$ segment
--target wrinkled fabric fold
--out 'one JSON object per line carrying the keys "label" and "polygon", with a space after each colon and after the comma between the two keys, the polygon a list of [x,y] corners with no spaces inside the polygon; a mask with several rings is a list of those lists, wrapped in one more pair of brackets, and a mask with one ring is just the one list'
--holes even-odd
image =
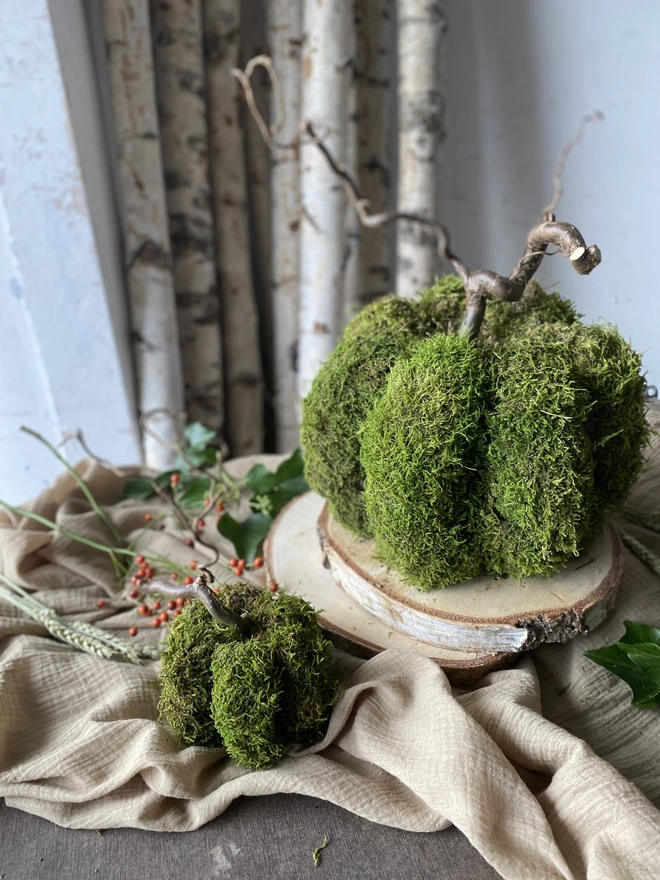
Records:
{"label": "wrinkled fabric fold", "polygon": [[[296,792],[326,799],[372,821],[418,832],[438,831],[454,823],[504,878],[613,880],[656,877],[660,837],[660,712],[632,709],[628,687],[582,656],[584,650],[617,640],[627,618],[660,625],[660,580],[628,553],[617,608],[597,631],[568,645],[545,646],[521,658],[513,668],[487,674],[476,687],[453,692],[441,668],[424,656],[389,650],[365,662],[335,653],[346,676],[323,743],[291,749],[274,769],[258,772],[242,771],[221,749],[181,748],[166,727],[158,723],[157,663],[138,666],[98,659],[55,642],[37,624],[0,600],[0,793],[9,804],[68,827],[92,829],[127,826],[164,831],[189,831],[220,815],[236,797]],[[136,621],[132,603],[123,597],[109,557],[30,521],[0,511],[0,569],[62,615],[93,621],[120,633]],[[123,536],[184,564],[191,554],[177,528],[144,532],[143,513],[155,505],[117,503],[123,480],[94,462],[83,462],[78,467]],[[67,473],[30,506],[68,529],[105,544],[109,536]],[[659,468],[654,457],[632,499],[639,509],[655,509]],[[626,523],[626,528],[660,553],[658,536]],[[155,643],[159,633],[143,628],[138,638]],[[107,600],[107,608],[97,609],[98,598]]]}

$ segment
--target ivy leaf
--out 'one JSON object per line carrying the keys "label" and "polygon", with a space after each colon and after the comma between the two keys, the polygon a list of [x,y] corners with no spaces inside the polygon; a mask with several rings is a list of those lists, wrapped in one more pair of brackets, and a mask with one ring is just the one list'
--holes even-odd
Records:
{"label": "ivy leaf", "polygon": [[186,507],[202,507],[210,490],[210,477],[201,477],[192,481],[181,494],[178,499],[180,505]]}
{"label": "ivy leaf", "polygon": [[[300,450],[296,449],[291,456],[280,464],[275,473],[270,472],[263,464],[256,464],[248,473],[246,479],[247,485],[255,494],[266,495],[285,484],[295,480],[304,479],[303,475],[304,469],[304,460]],[[300,491],[305,491],[309,488],[305,482],[306,488]],[[294,494],[300,494],[299,490]],[[289,490],[293,489],[292,485]]]}
{"label": "ivy leaf", "polygon": [[273,490],[277,483],[276,475],[267,469],[264,465],[259,463],[253,466],[248,473],[246,477],[246,485],[256,494],[263,495],[267,494]]}
{"label": "ivy leaf", "polygon": [[127,482],[122,495],[122,500],[127,499],[138,501],[145,500],[156,494],[149,480],[142,478],[131,478]]}
{"label": "ivy leaf", "polygon": [[277,485],[301,476],[304,472],[304,460],[300,449],[296,449],[288,459],[281,463],[276,472],[277,481]]}
{"label": "ivy leaf", "polygon": [[648,708],[660,705],[660,646],[653,644],[636,645],[626,642],[620,642],[613,645],[585,652],[585,656],[602,666],[623,680],[631,687],[633,694],[632,704],[637,707]]}
{"label": "ivy leaf", "polygon": [[289,501],[310,489],[304,477],[301,475],[292,479],[286,481],[277,486],[271,491],[265,494],[257,494],[250,502],[252,509],[267,513],[273,517],[276,517]]}
{"label": "ivy leaf", "polygon": [[243,558],[248,563],[252,562],[256,555],[259,546],[268,533],[273,520],[271,516],[260,513],[254,513],[241,523],[237,522],[230,514],[225,513],[218,522],[218,531],[232,543],[239,558]]}
{"label": "ivy leaf", "polygon": [[200,452],[206,449],[209,443],[217,436],[217,432],[199,422],[194,422],[187,425],[184,431],[184,437],[189,451],[195,451]]}
{"label": "ivy leaf", "polygon": [[625,644],[653,644],[660,645],[660,629],[643,624],[631,621],[624,621],[624,625],[626,629],[625,635],[620,639],[620,643]]}

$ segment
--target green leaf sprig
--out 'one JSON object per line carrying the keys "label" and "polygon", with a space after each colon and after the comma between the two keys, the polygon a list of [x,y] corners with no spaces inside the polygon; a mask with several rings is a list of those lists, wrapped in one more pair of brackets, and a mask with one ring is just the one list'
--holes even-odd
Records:
{"label": "green leaf sprig", "polygon": [[210,445],[216,438],[216,432],[197,422],[185,427],[183,448],[175,461],[175,468],[158,475],[151,480],[147,478],[133,478],[128,480],[122,498],[140,501],[148,500],[158,494],[154,482],[162,492],[170,495],[180,509],[192,512],[205,509],[214,486],[220,486],[218,497],[220,501],[227,503],[237,500],[240,488],[246,488],[252,492],[249,502],[252,514],[240,523],[226,511],[218,518],[217,530],[233,544],[237,556],[248,564],[253,561],[275,518],[289,501],[310,489],[304,476],[304,458],[298,449],[272,473],[262,464],[254,465],[240,485],[231,479],[218,462],[217,448]]}
{"label": "green leaf sprig", "polygon": [[654,708],[660,706],[660,629],[640,623],[624,620],[626,631],[623,637],[616,643],[602,648],[585,652],[585,656],[602,666],[628,684],[632,690],[632,705],[638,708]]}

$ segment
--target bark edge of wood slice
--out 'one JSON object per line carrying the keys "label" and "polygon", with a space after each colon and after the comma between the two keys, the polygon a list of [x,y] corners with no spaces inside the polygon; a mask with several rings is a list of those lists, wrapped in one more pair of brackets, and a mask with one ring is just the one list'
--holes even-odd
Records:
{"label": "bark edge of wood slice", "polygon": [[306,599],[319,613],[318,622],[335,646],[365,659],[391,648],[412,651],[431,658],[441,667],[453,685],[466,686],[474,684],[486,673],[510,664],[518,656],[511,652],[473,651],[459,650],[425,642],[398,630],[388,620],[379,620],[353,599],[337,582],[331,570],[327,567],[325,554],[321,547],[317,527],[325,501],[312,491],[292,500],[278,515],[265,542],[264,553],[267,580],[276,582],[282,589]]}
{"label": "bark edge of wood slice", "polygon": [[543,643],[564,643],[597,627],[614,605],[623,567],[623,557],[619,535],[611,524],[583,553],[550,578],[498,579],[485,575],[462,584],[425,593],[404,582],[398,573],[377,560],[374,541],[355,537],[332,517],[326,502],[319,515],[318,532],[325,559],[337,583],[358,604],[399,632],[425,642],[456,650],[513,653],[532,649]]}

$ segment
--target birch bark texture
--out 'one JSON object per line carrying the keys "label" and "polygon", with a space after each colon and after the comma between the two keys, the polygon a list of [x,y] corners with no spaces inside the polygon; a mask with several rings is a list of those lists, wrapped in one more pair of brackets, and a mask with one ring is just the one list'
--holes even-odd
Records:
{"label": "birch bark texture", "polygon": [[183,408],[183,386],[167,213],[155,90],[148,0],[105,0],[103,7],[106,42],[114,115],[121,196],[126,277],[130,303],[133,351],[136,366],[138,406],[141,414],[157,410],[162,413],[155,427],[164,443],[147,434],[142,438],[146,465],[160,469],[168,468],[173,453],[166,445],[177,438],[177,420],[173,414]]}
{"label": "birch bark texture", "polygon": [[[270,297],[271,243],[271,150],[248,111],[246,105],[242,104],[241,121],[245,134],[246,169],[249,228],[251,245],[253,284],[258,309],[263,373],[267,399],[272,393],[273,380],[272,375],[272,318]],[[266,53],[267,42],[266,25],[267,10],[270,0],[241,0],[241,56],[240,65],[243,69],[250,59]],[[271,84],[268,72],[259,66],[250,79],[256,103],[268,123],[271,95]]]}
{"label": "birch bark texture", "polygon": [[[394,45],[393,0],[355,0],[355,59],[354,72],[356,95],[357,163],[359,187],[363,197],[369,200],[369,212],[373,214],[387,211],[392,206],[391,185],[391,164],[392,104],[390,88]],[[376,227],[361,228],[357,281],[357,297],[353,310],[358,310],[376,299],[390,292],[392,288],[391,227],[383,225]]]}
{"label": "birch bark texture", "polygon": [[226,397],[227,435],[232,456],[258,453],[263,447],[263,384],[257,311],[252,278],[247,199],[244,137],[240,122],[238,84],[229,71],[240,63],[240,0],[204,0],[204,19],[213,201],[216,221],[216,240],[222,315]]}
{"label": "birch bark texture", "polygon": [[[293,451],[299,441],[299,413],[297,390],[298,335],[299,233],[301,219],[299,167],[301,150],[297,147],[291,150],[276,150],[272,156],[271,181],[271,303],[273,335],[273,374],[277,452]],[[282,90],[284,123],[277,137],[283,143],[294,143],[298,140],[301,114],[301,57],[303,18],[302,0],[270,0],[267,9],[267,40],[275,69],[278,73]],[[271,118],[275,119],[276,107],[272,107]]]}
{"label": "birch bark texture", "polygon": [[[437,219],[437,188],[438,150],[443,134],[444,99],[443,80],[445,61],[447,22],[444,5],[440,0],[399,0],[397,7],[398,84],[398,114],[399,118],[397,207],[399,211],[419,214],[433,220]],[[405,298],[414,298],[418,292],[433,282],[439,261],[436,239],[430,231],[419,224],[399,220],[397,227],[396,254],[396,293]]]}
{"label": "birch bark texture", "polygon": [[[334,348],[341,320],[346,256],[346,197],[342,183],[332,172],[315,144],[303,141],[301,148],[300,186],[301,198],[299,309],[299,345],[298,394],[301,399],[307,395],[317,370]],[[304,119],[313,122],[316,130],[338,161],[344,162],[346,147],[347,100],[350,71],[349,30],[352,17],[352,5],[342,0],[303,0],[302,114]]]}
{"label": "birch bark texture", "polygon": [[185,405],[188,421],[200,421],[222,434],[224,423],[221,336],[209,164],[201,0],[187,0],[183,3],[163,0],[151,0],[152,29],[162,149],[185,394]]}

